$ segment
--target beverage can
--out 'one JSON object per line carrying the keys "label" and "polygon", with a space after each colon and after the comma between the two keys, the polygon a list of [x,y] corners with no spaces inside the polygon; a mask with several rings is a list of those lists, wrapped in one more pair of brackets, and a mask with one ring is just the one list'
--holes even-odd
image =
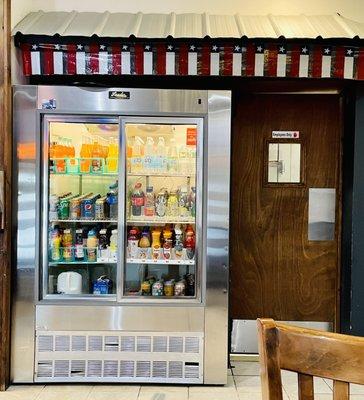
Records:
{"label": "beverage can", "polygon": [[81,200],[78,196],[77,198],[72,198],[74,199],[70,200],[70,210],[69,215],[70,213],[70,219],[80,219],[81,217]]}
{"label": "beverage can", "polygon": [[96,200],[95,205],[95,219],[97,220],[101,220],[106,219],[105,210],[106,212],[106,204],[107,204],[106,200],[106,196]]}
{"label": "beverage can", "polygon": [[69,218],[70,208],[70,202],[69,198],[61,198],[58,204],[58,215],[59,219],[67,219]]}
{"label": "beverage can", "polygon": [[99,195],[100,194],[92,196],[92,195],[85,198],[81,200],[81,214],[82,218],[87,219],[95,219],[95,206],[96,200],[101,196]]}
{"label": "beverage can", "polygon": [[177,296],[184,296],[185,294],[185,282],[182,280],[175,284],[174,291],[174,295]]}

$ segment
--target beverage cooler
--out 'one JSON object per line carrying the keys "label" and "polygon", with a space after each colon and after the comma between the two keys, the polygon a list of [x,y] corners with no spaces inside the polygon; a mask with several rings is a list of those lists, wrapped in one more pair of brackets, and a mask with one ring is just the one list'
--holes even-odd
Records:
{"label": "beverage cooler", "polygon": [[231,100],[229,91],[209,91],[64,87],[58,86],[15,86],[14,92],[14,274],[11,371],[13,382],[146,382],[200,384],[225,384],[227,379],[228,343],[228,256]]}

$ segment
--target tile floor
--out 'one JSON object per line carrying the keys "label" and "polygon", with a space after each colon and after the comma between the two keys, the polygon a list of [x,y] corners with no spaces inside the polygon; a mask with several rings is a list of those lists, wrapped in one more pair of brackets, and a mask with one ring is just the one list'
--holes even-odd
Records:
{"label": "tile floor", "polygon": [[[261,400],[261,394],[259,372],[259,364],[255,362],[240,362],[234,361],[228,377],[228,384],[224,386],[213,387],[209,386],[174,386],[138,385],[91,385],[13,385],[5,392],[0,392],[0,400],[189,400]],[[284,392],[284,400],[298,400],[297,391],[297,375],[291,372],[282,371],[282,377]],[[315,378],[315,400],[332,400],[332,381]],[[364,400],[364,386],[356,385],[351,385],[351,400]]]}

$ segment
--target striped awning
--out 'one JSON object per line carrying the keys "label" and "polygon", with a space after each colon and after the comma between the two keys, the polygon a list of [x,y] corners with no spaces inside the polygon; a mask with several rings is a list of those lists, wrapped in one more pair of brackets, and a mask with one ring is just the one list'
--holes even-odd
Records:
{"label": "striped awning", "polygon": [[28,14],[14,29],[15,42],[22,50],[24,72],[25,76],[46,75],[143,75],[273,77],[328,78],[364,79],[364,47],[361,40],[364,36],[364,24],[349,20],[339,15],[313,16],[260,16],[192,14],[149,14],[66,12],[40,12]]}

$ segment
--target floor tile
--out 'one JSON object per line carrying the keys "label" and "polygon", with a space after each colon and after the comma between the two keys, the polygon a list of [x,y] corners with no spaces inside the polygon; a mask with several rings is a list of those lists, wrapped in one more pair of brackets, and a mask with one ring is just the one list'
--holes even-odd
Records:
{"label": "floor tile", "polygon": [[138,396],[138,392],[123,392],[125,393],[119,392],[93,392],[88,395],[87,400],[137,400]]}
{"label": "floor tile", "polygon": [[237,388],[238,391],[242,393],[261,393],[261,384],[260,377],[258,376],[234,376],[235,384]]}
{"label": "floor tile", "polygon": [[29,392],[24,391],[20,392],[10,392],[6,391],[4,392],[0,392],[0,400],[35,400],[39,397],[39,393]]}
{"label": "floor tile", "polygon": [[[282,385],[290,398],[292,394],[297,396],[298,392],[298,383],[297,374],[292,372],[282,371]],[[314,393],[319,394],[331,394],[332,390],[328,384],[326,383],[324,379],[320,378],[314,377]]]}
{"label": "floor tile", "polygon": [[72,391],[54,392],[49,392],[42,391],[36,399],[37,400],[87,400],[88,398],[88,392],[78,391],[70,392]]}
{"label": "floor tile", "polygon": [[250,375],[252,376],[261,374],[260,373],[260,364],[257,362],[233,362],[232,365],[233,366],[232,371],[234,376],[246,375]]}
{"label": "floor tile", "polygon": [[161,385],[163,386],[155,385],[142,385],[140,389],[140,393],[149,392],[168,392],[179,393],[188,395],[188,386],[170,385]]}
{"label": "floor tile", "polygon": [[131,385],[118,384],[114,384],[110,385],[106,384],[97,384],[92,387],[91,392],[91,393],[102,392],[119,392],[124,393],[122,392],[135,393],[139,393],[140,387],[139,385],[135,385],[129,384]]}
{"label": "floor tile", "polygon": [[364,394],[364,385],[352,384],[350,384],[350,393],[353,394]]}
{"label": "floor tile", "polygon": [[141,391],[137,399],[140,400],[188,400],[188,390],[184,391],[167,391],[158,390],[154,391]]}
{"label": "floor tile", "polygon": [[48,384],[50,385],[46,385],[42,392],[49,393],[54,393],[58,392],[65,393],[84,393],[88,394],[92,390],[93,386],[93,384],[87,384],[83,385],[75,384]]}
{"label": "floor tile", "polygon": [[[218,393],[212,392],[202,392],[192,393],[190,392],[188,400],[240,400],[236,391],[232,391],[227,393],[217,392]],[[153,399],[156,400],[160,400],[158,399]],[[164,399],[159,399],[162,400]]]}

